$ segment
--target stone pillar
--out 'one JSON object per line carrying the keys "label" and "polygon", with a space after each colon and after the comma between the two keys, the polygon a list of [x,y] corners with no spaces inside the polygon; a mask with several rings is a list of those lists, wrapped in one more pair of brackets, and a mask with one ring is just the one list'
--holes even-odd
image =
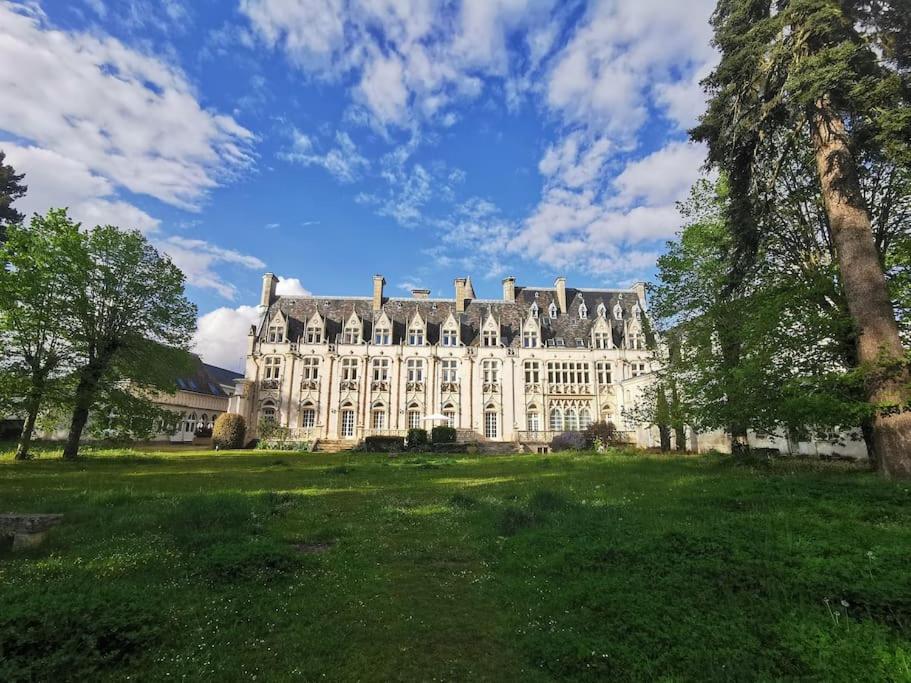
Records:
{"label": "stone pillar", "polygon": [[275,299],[276,297],[276,290],[278,282],[278,278],[273,273],[269,272],[264,275],[262,288],[260,305],[264,308],[268,308]]}
{"label": "stone pillar", "polygon": [[383,292],[385,281],[382,275],[377,274],[373,278],[373,287],[372,308],[374,312],[378,312],[382,309],[383,299]]}

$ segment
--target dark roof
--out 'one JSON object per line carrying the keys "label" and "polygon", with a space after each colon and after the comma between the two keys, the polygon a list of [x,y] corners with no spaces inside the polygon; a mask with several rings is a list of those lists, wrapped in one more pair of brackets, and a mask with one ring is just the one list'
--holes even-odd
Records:
{"label": "dark roof", "polygon": [[[595,290],[566,288],[567,313],[551,319],[548,314],[549,304],[556,301],[556,290],[550,288],[516,287],[516,301],[474,299],[467,304],[464,313],[455,313],[455,299],[384,298],[383,310],[392,322],[392,343],[397,344],[405,340],[408,325],[418,311],[427,325],[427,341],[432,344],[439,342],[442,325],[452,312],[460,327],[460,338],[463,344],[479,346],[482,325],[490,312],[499,323],[502,344],[519,348],[521,324],[529,315],[533,302],[537,302],[542,336],[542,347],[549,340],[563,339],[567,348],[577,348],[577,339],[582,339],[586,347],[590,345],[592,327],[597,319],[597,308],[602,302],[606,308],[606,319],[610,322],[615,346],[622,344],[623,322],[613,319],[613,307],[620,302],[624,320],[632,320],[632,308],[637,302],[643,311],[644,304],[633,290]],[[374,321],[380,314],[373,311],[371,297],[284,297],[280,296],[270,307],[264,322],[270,320],[280,311],[289,320],[288,337],[294,343],[303,337],[307,321],[318,311],[325,320],[328,341],[336,342],[353,310],[363,320],[363,339],[372,339]],[[579,306],[584,301],[588,312],[586,319],[579,319]],[[259,331],[263,339],[266,333],[265,323]]]}
{"label": "dark roof", "polygon": [[227,397],[232,395],[222,387],[233,387],[234,381],[243,377],[242,374],[205,363],[197,358],[196,370],[193,374],[177,379],[177,389],[181,390],[221,397]]}

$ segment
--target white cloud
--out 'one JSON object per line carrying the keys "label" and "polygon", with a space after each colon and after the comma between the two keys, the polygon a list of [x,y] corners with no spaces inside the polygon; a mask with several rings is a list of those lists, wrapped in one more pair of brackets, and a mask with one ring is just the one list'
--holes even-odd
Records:
{"label": "white cloud", "polygon": [[236,308],[222,307],[208,313],[199,318],[193,344],[195,350],[205,362],[236,371],[242,371],[250,327],[258,323],[261,312],[257,306],[241,306]]}
{"label": "white cloud", "polygon": [[279,281],[276,287],[276,294],[283,296],[310,296],[311,292],[304,287],[298,278],[284,277],[279,277]]}
{"label": "white cloud", "polygon": [[359,152],[355,144],[348,134],[342,131],[338,131],[335,136],[336,146],[323,154],[316,153],[314,149],[316,145],[311,137],[295,129],[292,133],[293,140],[291,148],[279,155],[282,159],[307,166],[316,165],[324,168],[337,179],[344,183],[349,183],[359,178],[361,173],[370,166],[368,159]]}
{"label": "white cloud", "polygon": [[175,264],[186,274],[189,284],[202,288],[212,289],[225,298],[232,300],[236,298],[237,291],[234,285],[224,280],[222,276],[214,270],[215,266],[223,264],[235,265],[250,270],[263,270],[266,264],[256,257],[244,254],[234,250],[222,248],[200,239],[190,239],[177,236],[171,236],[155,243],[159,249],[169,255]]}
{"label": "white cloud", "polygon": [[99,224],[112,224],[125,229],[135,228],[145,232],[154,232],[158,227],[159,221],[132,205],[116,199],[113,184],[107,179],[93,173],[84,164],[51,151],[32,146],[24,147],[0,140],[0,148],[7,154],[7,160],[18,172],[25,173],[28,192],[14,206],[27,215],[37,212],[43,214],[50,208],[69,207],[69,216],[89,227]]}
{"label": "white cloud", "polygon": [[614,178],[613,184],[618,190],[617,201],[625,206],[638,201],[643,201],[649,204],[658,204],[672,202],[683,197],[699,176],[701,167],[705,159],[706,151],[704,145],[685,142],[672,142],[644,158],[628,163],[622,172]]}
{"label": "white cloud", "polygon": [[[75,162],[119,187],[183,208],[196,210],[207,192],[252,160],[250,151],[253,135],[230,117],[204,109],[183,72],[168,63],[139,52],[110,37],[51,29],[39,12],[28,11],[24,5],[2,4],[0,10],[0,90],[0,129]],[[180,3],[171,3],[176,13]]]}

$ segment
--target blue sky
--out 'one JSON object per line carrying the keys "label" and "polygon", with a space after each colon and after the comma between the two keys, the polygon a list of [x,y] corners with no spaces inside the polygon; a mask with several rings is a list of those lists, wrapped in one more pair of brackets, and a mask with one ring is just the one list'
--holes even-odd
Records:
{"label": "blue sky", "polygon": [[29,212],[65,204],[80,221],[140,228],[187,273],[189,295],[200,307],[199,351],[211,362],[236,367],[266,269],[283,277],[282,291],[368,295],[373,274],[381,271],[393,296],[419,285],[450,297],[453,277],[471,275],[480,296],[498,296],[502,277],[516,275],[520,283],[547,284],[564,274],[571,286],[623,286],[652,275],[655,258],[679,225],[674,205],[698,176],[705,152],[685,140],[705,101],[698,83],[715,61],[708,24],[712,1],[550,2],[531,0],[400,0],[68,0],[0,3],[0,146],[16,168],[26,173],[30,193],[18,206]]}

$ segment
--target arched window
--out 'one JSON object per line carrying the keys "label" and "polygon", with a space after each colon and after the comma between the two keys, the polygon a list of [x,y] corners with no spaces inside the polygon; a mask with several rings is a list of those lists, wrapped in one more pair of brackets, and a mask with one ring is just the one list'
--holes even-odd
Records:
{"label": "arched window", "polygon": [[408,417],[408,429],[417,429],[422,427],[422,415],[420,407],[415,402],[409,406],[407,417]]}
{"label": "arched window", "polygon": [[606,317],[606,307],[602,301],[597,307],[596,312],[598,317],[602,318]]}
{"label": "arched window", "polygon": [[588,408],[582,408],[579,412],[579,429],[584,431],[586,429],[591,425],[592,421],[591,414]]}
{"label": "arched window", "polygon": [[415,359],[414,358],[406,360],[406,381],[411,382],[424,382],[424,361],[421,359]]}
{"label": "arched window", "polygon": [[552,301],[548,308],[549,316],[549,317],[553,319],[557,318],[558,313],[556,304]]}
{"label": "arched window", "polygon": [[568,408],[565,413],[565,431],[578,431],[578,423],[576,410],[573,408]]}
{"label": "arched window", "polygon": [[272,400],[268,400],[263,403],[261,411],[261,417],[264,419],[272,422],[276,421],[277,413],[275,404]]}
{"label": "arched window", "polygon": [[382,406],[375,406],[372,411],[371,418],[371,427],[375,430],[381,430],[385,429],[386,423],[386,409]]}
{"label": "arched window", "polygon": [[456,426],[456,412],[455,408],[452,403],[447,403],[443,408],[442,413],[446,419],[447,426],[453,428]]}
{"label": "arched window", "polygon": [[539,315],[539,308],[537,302],[533,302],[531,306],[531,314],[533,318],[537,319]]}
{"label": "arched window", "polygon": [[197,429],[205,429],[208,424],[208,414],[204,412],[201,416],[199,421],[197,425]]}
{"label": "arched window", "polygon": [[540,414],[536,406],[533,404],[528,406],[526,413],[526,429],[531,432],[536,432],[540,431]]}
{"label": "arched window", "polygon": [[583,301],[580,305],[578,311],[580,319],[587,319],[587,315],[588,311],[587,307]]}
{"label": "arched window", "polygon": [[345,403],[341,409],[340,418],[340,433],[343,438],[352,438],[355,434],[355,414],[353,407],[350,403]]}
{"label": "arched window", "polygon": [[301,427],[307,429],[315,427],[316,421],[316,412],[312,404],[304,405],[301,415]]}
{"label": "arched window", "polygon": [[498,438],[498,413],[494,405],[490,404],[485,410],[484,415],[484,436],[487,438]]}
{"label": "arched window", "polygon": [[563,418],[562,411],[558,408],[552,408],[550,415],[550,422],[549,426],[551,431],[563,431]]}

